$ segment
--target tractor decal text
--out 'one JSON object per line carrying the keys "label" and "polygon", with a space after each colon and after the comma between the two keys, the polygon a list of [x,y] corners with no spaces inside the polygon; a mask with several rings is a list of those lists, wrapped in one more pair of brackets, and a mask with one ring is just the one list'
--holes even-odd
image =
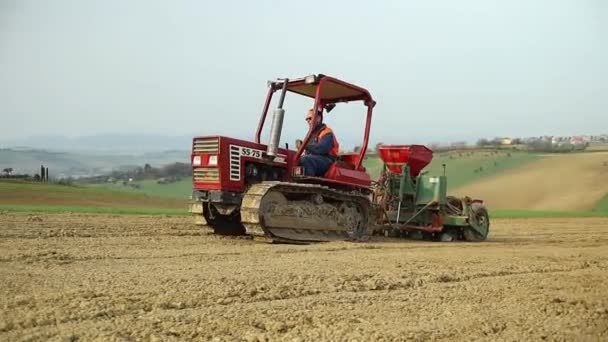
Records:
{"label": "tractor decal text", "polygon": [[[230,145],[230,181],[241,181],[241,161],[242,157],[245,157],[257,159],[263,159],[264,151],[252,148],[235,145]],[[286,155],[280,155],[275,157],[273,161],[277,163],[287,164]]]}

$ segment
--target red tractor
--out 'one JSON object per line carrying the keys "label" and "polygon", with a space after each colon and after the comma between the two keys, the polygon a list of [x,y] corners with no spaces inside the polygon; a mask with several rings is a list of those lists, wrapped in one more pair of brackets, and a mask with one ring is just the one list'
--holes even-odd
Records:
{"label": "red tractor", "polygon": [[[326,75],[319,74],[296,79],[280,79],[270,82],[266,99],[253,142],[221,136],[202,136],[193,138],[191,160],[193,171],[193,193],[190,209],[197,223],[211,227],[215,233],[237,235],[243,234],[262,235],[271,241],[286,242],[303,242],[354,239],[361,239],[371,235],[372,181],[362,164],[367,148],[373,110],[375,102],[369,92],[363,88]],[[314,99],[313,108],[323,108],[329,113],[338,103],[351,102],[361,102],[367,114],[363,139],[360,152],[341,154],[322,177],[305,176],[299,161],[313,133],[311,128],[297,150],[279,147],[284,115],[283,104],[287,93],[293,93]],[[273,112],[269,142],[265,145],[261,140],[261,134],[264,127],[272,98],[276,93],[280,96],[277,109]]]}
{"label": "red tractor", "polygon": [[[463,240],[484,241],[489,233],[489,217],[482,201],[467,197],[459,198],[447,195],[447,176],[431,176],[422,171],[432,160],[433,152],[422,145],[381,145],[378,152],[384,164],[382,173],[378,181],[373,183],[362,164],[367,148],[371,122],[375,102],[367,89],[324,75],[311,75],[304,78],[271,81],[262,113],[253,142],[220,136],[197,137],[193,139],[191,160],[193,171],[193,194],[190,208],[197,224],[210,226],[215,233],[237,235],[247,234],[263,236],[272,241],[292,243],[337,240],[362,240],[374,233],[395,236],[428,238],[443,241]],[[340,102],[362,102],[367,114],[363,140],[359,153],[341,154],[322,177],[307,177],[298,162],[314,133],[310,130],[296,151],[279,147],[284,115],[283,104],[288,92],[314,99],[313,108],[322,108],[329,112]],[[263,144],[260,139],[272,98],[279,92],[278,108],[273,112],[269,144]]]}

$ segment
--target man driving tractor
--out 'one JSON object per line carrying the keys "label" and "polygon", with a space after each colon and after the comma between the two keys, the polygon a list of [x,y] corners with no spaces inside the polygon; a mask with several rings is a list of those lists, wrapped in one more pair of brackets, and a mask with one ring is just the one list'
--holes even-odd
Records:
{"label": "man driving tractor", "polygon": [[338,158],[339,146],[338,142],[333,132],[328,126],[323,123],[323,116],[322,109],[317,111],[316,116],[314,111],[311,107],[306,114],[306,120],[310,128],[313,128],[313,134],[309,143],[305,148],[305,153],[300,159],[300,164],[304,169],[304,175],[309,176],[322,177],[327,171],[332,164]]}

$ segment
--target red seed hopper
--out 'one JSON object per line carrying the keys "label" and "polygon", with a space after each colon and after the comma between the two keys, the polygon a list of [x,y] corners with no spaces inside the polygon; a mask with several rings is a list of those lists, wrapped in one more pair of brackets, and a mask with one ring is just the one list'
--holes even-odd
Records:
{"label": "red seed hopper", "polygon": [[422,145],[381,145],[378,149],[379,155],[392,173],[397,174],[402,174],[403,165],[409,165],[411,176],[416,177],[424,167],[425,167],[431,162],[433,155],[432,150]]}

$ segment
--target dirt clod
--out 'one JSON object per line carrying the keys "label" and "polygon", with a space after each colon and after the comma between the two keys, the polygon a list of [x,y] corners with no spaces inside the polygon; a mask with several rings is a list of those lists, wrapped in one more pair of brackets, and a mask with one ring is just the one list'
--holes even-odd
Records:
{"label": "dirt clod", "polygon": [[30,222],[41,222],[43,221],[41,217],[39,216],[28,216],[27,221]]}

